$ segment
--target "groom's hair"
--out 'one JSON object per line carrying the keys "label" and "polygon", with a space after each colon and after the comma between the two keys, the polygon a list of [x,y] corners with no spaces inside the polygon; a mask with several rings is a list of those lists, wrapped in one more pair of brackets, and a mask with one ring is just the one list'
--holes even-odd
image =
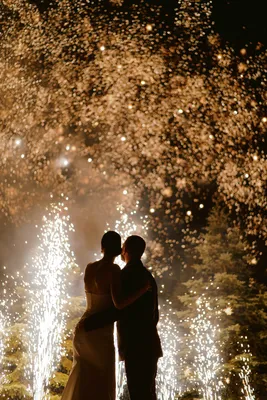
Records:
{"label": "groom's hair", "polygon": [[136,235],[132,235],[127,238],[124,245],[125,247],[125,251],[132,257],[137,258],[141,258],[144,252],[146,247],[146,243],[144,239],[141,237]]}
{"label": "groom's hair", "polygon": [[102,250],[104,250],[106,254],[115,257],[121,254],[121,237],[117,232],[113,231],[109,231],[104,234],[102,238],[101,243]]}

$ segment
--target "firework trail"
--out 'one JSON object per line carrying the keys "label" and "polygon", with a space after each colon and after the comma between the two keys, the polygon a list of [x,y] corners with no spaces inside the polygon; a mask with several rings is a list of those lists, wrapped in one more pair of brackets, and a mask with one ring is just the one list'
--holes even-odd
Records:
{"label": "firework trail", "polygon": [[47,215],[43,217],[43,224],[39,238],[40,243],[29,267],[30,271],[31,285],[28,294],[29,298],[27,306],[27,310],[29,317],[28,343],[29,347],[30,367],[28,373],[32,380],[32,390],[34,400],[41,400],[45,396],[49,382],[55,367],[59,361],[61,356],[62,332],[63,334],[66,324],[67,314],[65,310],[65,305],[67,301],[67,289],[66,289],[68,270],[75,264],[74,256],[70,249],[68,233],[73,230],[73,226],[69,222],[69,218],[66,214],[68,208],[62,203],[57,206],[53,205]]}
{"label": "firework trail", "polygon": [[167,302],[160,307],[160,322],[158,328],[163,350],[163,357],[159,361],[158,365],[157,384],[157,393],[159,400],[173,400],[181,391],[178,380],[178,371],[177,358],[179,339],[179,334],[176,323],[171,318],[173,311],[169,303]]}
{"label": "firework trail", "polygon": [[[239,376],[242,382],[242,386],[241,390],[244,400],[255,400],[254,390],[250,382],[251,377],[251,373],[250,362],[252,355],[250,351],[250,347],[248,343],[245,346],[243,342],[238,342],[239,347],[240,345],[240,350],[242,351],[241,358],[242,364],[241,369],[239,373]],[[241,337],[241,340],[243,340],[243,337]],[[247,340],[246,336],[244,339]]]}
{"label": "firework trail", "polygon": [[212,311],[214,319],[214,313],[207,298],[204,295],[197,300],[197,316],[192,321],[190,326],[192,338],[191,345],[195,353],[193,365],[195,371],[194,372],[197,384],[200,388],[200,392],[202,393],[204,400],[221,400],[221,393],[223,386],[222,381],[220,378],[220,370],[222,363],[222,358],[220,350],[219,337],[219,328],[218,323],[213,323],[211,313]]}

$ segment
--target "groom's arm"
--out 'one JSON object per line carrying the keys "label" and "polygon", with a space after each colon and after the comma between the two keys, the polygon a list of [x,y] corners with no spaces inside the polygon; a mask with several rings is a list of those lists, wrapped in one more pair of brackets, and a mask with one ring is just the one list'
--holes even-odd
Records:
{"label": "groom's arm", "polygon": [[115,307],[113,306],[107,310],[94,314],[85,318],[83,323],[85,331],[91,331],[97,329],[102,328],[113,323],[121,318],[123,311],[124,310],[119,310]]}

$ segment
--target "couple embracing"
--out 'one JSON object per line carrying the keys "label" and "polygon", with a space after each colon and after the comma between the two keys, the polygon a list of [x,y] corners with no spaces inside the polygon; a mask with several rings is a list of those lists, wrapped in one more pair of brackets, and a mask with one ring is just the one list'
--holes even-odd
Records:
{"label": "couple embracing", "polygon": [[[84,280],[87,303],[87,308],[85,313],[75,329],[73,343],[73,352],[74,356],[73,365],[66,387],[63,393],[62,400],[115,400],[115,354],[113,334],[114,322],[117,321],[117,329],[118,345],[120,360],[125,362],[125,366],[128,388],[131,400],[156,400],[155,382],[158,358],[162,356],[162,351],[157,329],[157,324],[159,319],[157,285],[152,275],[144,266],[141,259],[146,247],[145,241],[139,236],[134,235],[127,238],[121,249],[121,235],[110,230],[103,237],[101,243],[103,258],[99,261],[87,265],[84,276]],[[120,255],[127,265],[122,270],[114,263],[116,256]]]}

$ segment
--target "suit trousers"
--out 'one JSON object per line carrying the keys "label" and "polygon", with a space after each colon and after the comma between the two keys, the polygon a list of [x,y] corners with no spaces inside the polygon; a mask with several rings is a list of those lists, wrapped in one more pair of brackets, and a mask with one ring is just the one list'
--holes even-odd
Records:
{"label": "suit trousers", "polygon": [[158,358],[150,355],[141,355],[136,353],[134,354],[128,354],[125,358],[125,366],[127,381],[128,388],[131,400],[156,400],[156,387],[155,382],[157,371],[157,366]]}

